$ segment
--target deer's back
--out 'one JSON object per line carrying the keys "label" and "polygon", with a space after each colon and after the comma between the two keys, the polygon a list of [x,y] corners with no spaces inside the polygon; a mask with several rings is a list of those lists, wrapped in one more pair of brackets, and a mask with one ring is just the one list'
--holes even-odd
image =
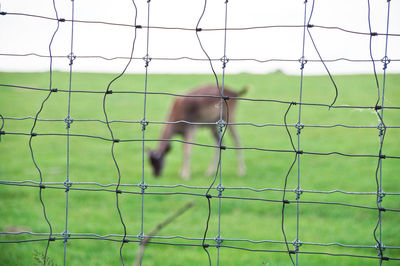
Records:
{"label": "deer's back", "polygon": [[[216,122],[220,119],[221,105],[220,93],[217,86],[209,85],[197,88],[187,93],[186,95],[196,97],[179,97],[174,101],[169,120],[172,121],[176,121],[183,120],[191,122],[210,123]],[[227,101],[230,115],[230,121],[233,116],[235,101],[231,99]],[[238,94],[230,89],[224,88],[223,95],[231,97],[237,97]],[[223,118],[226,122],[227,118],[226,105],[223,100]],[[199,97],[201,96],[213,96],[211,97]]]}

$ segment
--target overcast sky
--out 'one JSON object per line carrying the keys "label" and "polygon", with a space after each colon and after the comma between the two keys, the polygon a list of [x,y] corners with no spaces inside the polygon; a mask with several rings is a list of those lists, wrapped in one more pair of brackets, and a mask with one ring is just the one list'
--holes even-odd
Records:
{"label": "overcast sky", "polygon": [[[129,57],[135,32],[132,27],[120,27],[94,24],[74,23],[74,54],[79,57],[74,61],[74,71],[103,72],[121,72],[127,61],[122,59],[109,61],[100,59],[84,59],[79,56]],[[302,50],[302,28],[275,28],[241,31],[227,31],[226,53],[228,58],[281,59],[300,59]],[[304,17],[304,2],[300,0],[230,0],[228,4],[228,27],[266,26],[273,25],[302,25]],[[33,53],[49,55],[48,45],[58,22],[22,16],[6,15],[0,17],[0,54],[20,54]],[[314,12],[310,24],[325,26],[335,26],[355,31],[369,32],[368,23],[368,0],[316,0]],[[369,36],[351,34],[340,31],[311,28],[310,30],[323,59],[347,58],[352,59],[370,59],[369,48]],[[165,57],[169,58],[180,57],[206,58],[200,47],[194,31],[150,29],[149,55],[153,58]],[[152,0],[150,6],[150,26],[195,28],[203,8],[204,0]],[[75,0],[75,19],[130,24],[134,24],[135,10],[131,0]],[[291,74],[299,74],[299,62],[276,62],[260,63],[249,61],[230,61],[226,69],[227,73],[249,72],[256,73],[267,73],[279,69]],[[185,60],[169,61],[151,60],[149,73],[210,73],[210,67],[206,61],[195,61]],[[1,11],[32,14],[55,17],[52,0],[1,0]],[[26,57],[17,57],[0,55],[0,71],[47,71],[50,59],[32,56]],[[200,24],[200,28],[223,28],[225,16],[225,0],[208,0],[206,12]],[[201,31],[199,35],[206,50],[212,58],[222,58],[224,49],[224,31]],[[372,32],[386,33],[387,0],[371,0],[371,16]],[[53,55],[65,56],[69,54],[71,37],[71,22],[60,23],[60,27],[52,46]],[[327,64],[332,74],[353,73],[372,73],[372,66],[371,62],[357,63],[342,61]],[[391,1],[390,25],[389,32],[400,34],[400,1]],[[134,57],[142,58],[146,53],[146,29],[138,29]],[[71,19],[72,2],[68,0],[55,0],[59,18]],[[372,47],[374,59],[380,59],[384,56],[385,46],[385,36],[373,37]],[[388,48],[388,57],[392,59],[400,59],[400,36],[389,37]],[[147,25],[147,0],[136,0],[137,8],[137,25]],[[305,70],[305,74],[323,74],[327,72],[321,63],[307,63]],[[305,52],[306,59],[319,59],[308,35],[306,35]],[[134,60],[128,69],[129,73],[144,73],[144,61]],[[69,71],[67,57],[54,60],[54,68],[58,70]],[[388,67],[389,73],[400,73],[400,62],[392,61]],[[215,68],[221,72],[221,62],[215,62]],[[381,72],[383,64],[379,62],[376,68]],[[313,1],[309,0],[308,12]]]}

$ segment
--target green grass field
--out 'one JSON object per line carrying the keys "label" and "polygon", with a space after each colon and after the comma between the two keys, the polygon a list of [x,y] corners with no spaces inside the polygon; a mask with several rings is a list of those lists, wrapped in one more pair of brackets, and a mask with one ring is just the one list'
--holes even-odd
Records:
{"label": "green grass field", "polygon": [[[300,204],[299,232],[301,241],[311,243],[339,243],[347,245],[376,245],[373,234],[379,211],[332,205]],[[370,192],[376,191],[375,173],[378,158],[355,158],[336,155],[324,156],[302,154],[300,162],[300,182],[302,190]],[[243,239],[284,241],[281,229],[282,203],[223,199],[221,214],[221,236],[225,239]],[[144,229],[145,235],[180,207],[193,200],[196,205],[159,232],[158,236],[181,236],[202,239],[208,213],[207,198],[184,195],[144,195]],[[293,154],[250,150],[245,150],[247,173],[244,177],[237,176],[235,151],[227,149],[222,153],[222,184],[226,187],[283,188],[285,176],[293,159]],[[69,195],[68,229],[70,233],[124,234],[116,206],[116,197],[114,192],[70,190]],[[48,233],[49,229],[43,216],[38,187],[1,185],[0,190],[0,231]],[[316,152],[340,152],[352,154],[378,154],[379,146],[378,130],[373,128],[351,128],[337,127],[327,128],[305,127],[301,134],[301,150]],[[70,178],[72,182],[116,183],[118,176],[111,155],[111,142],[81,137],[70,137]],[[237,91],[247,84],[250,88],[245,97],[291,101],[299,101],[300,77],[274,73],[266,75],[241,74],[225,76],[225,84]],[[212,148],[193,146],[192,177],[187,181],[181,180],[179,173],[182,157],[182,144],[174,142],[163,176],[157,180],[152,175],[146,159],[144,175],[146,183],[152,185],[169,185],[180,184],[208,187],[213,179],[204,175],[214,152]],[[1,135],[0,150],[0,181],[39,181],[39,175],[32,161],[28,144],[29,136]],[[66,136],[36,136],[32,141],[35,158],[46,182],[64,182],[67,176],[66,147]],[[82,239],[67,242],[67,265],[120,265],[119,242]],[[303,106],[301,122],[306,125],[332,125],[336,124],[378,126],[378,118],[372,109],[329,109],[325,107]],[[146,249],[142,265],[208,265],[207,255],[201,247],[188,247],[151,244]],[[0,86],[0,114],[7,118],[35,116],[48,92],[33,91]],[[340,91],[336,105],[351,105],[374,106],[377,98],[375,82],[372,75],[335,76]],[[243,125],[237,127],[244,147],[291,150],[291,143],[284,127],[271,126],[259,127]],[[115,145],[115,155],[121,171],[121,184],[140,184],[142,176],[142,142],[122,142]],[[282,124],[288,105],[276,103],[239,101],[236,122],[267,123]],[[225,248],[220,248],[220,265],[291,265],[287,253],[254,252]],[[0,244],[0,265],[39,265],[47,241],[22,243]],[[149,75],[149,92],[182,93],[198,85],[215,82],[212,75]],[[107,97],[106,109],[110,120],[127,120],[138,121],[142,119],[144,96],[140,94],[112,94]],[[74,119],[104,119],[102,107],[103,94],[72,93],[70,116]],[[46,188],[42,193],[48,217],[55,233],[63,233],[65,226],[66,194],[64,190]],[[305,76],[303,86],[303,102],[330,104],[334,96],[334,90],[328,76]],[[141,195],[122,193],[120,197],[120,208],[129,235],[140,234],[141,208]],[[299,265],[377,265],[379,260],[336,256],[299,254]],[[337,202],[376,207],[375,195],[326,194],[303,193],[300,200],[310,201]],[[107,84],[116,75],[104,74],[73,73],[72,90],[105,91]],[[0,83],[48,88],[49,73],[0,73]],[[400,214],[395,212],[382,212],[382,240],[385,246],[400,246]],[[173,96],[147,95],[147,121],[165,121]],[[64,119],[67,113],[68,93],[58,92],[50,96],[39,118]],[[383,164],[383,191],[400,193],[400,159],[384,159]],[[302,245],[299,251],[306,251],[377,256],[377,250],[373,248],[346,248],[335,245],[325,246]],[[110,137],[106,125],[98,122],[75,122],[71,126],[71,133]],[[400,106],[400,74],[387,75],[385,102],[386,106]],[[140,123],[111,123],[116,139],[140,139],[142,133]],[[144,90],[144,75],[125,75],[111,86],[112,91]],[[400,129],[387,129],[382,153],[400,157]],[[282,192],[272,191],[227,190],[222,195],[282,200]],[[288,204],[285,213],[285,227],[289,242],[296,239],[296,204]],[[222,245],[242,247],[252,249],[285,250],[284,244],[223,241]],[[64,244],[61,239],[50,243],[48,254],[49,261],[56,265],[63,265]],[[7,132],[29,132],[34,120],[14,120],[6,119],[3,130]],[[34,130],[38,133],[66,133],[65,123],[40,121]],[[212,212],[208,237],[215,238],[218,228],[218,199],[212,199]],[[132,265],[137,255],[138,243],[126,243],[123,249],[125,264]],[[400,126],[399,110],[384,110],[384,121],[387,126]],[[54,88],[68,89],[69,73],[54,72]],[[385,208],[400,209],[399,195],[386,195],[382,201]],[[193,190],[182,188],[151,188],[145,192],[184,192],[205,193],[205,189]],[[0,234],[0,242],[40,238],[47,236],[13,235]],[[208,129],[200,129],[195,139],[197,143],[214,144]],[[163,126],[150,123],[146,131],[146,138],[159,138]],[[299,105],[291,107],[287,117],[288,125],[297,123]],[[288,189],[297,187],[297,163],[288,178]],[[201,241],[178,239],[154,239],[159,242],[201,244]],[[385,249],[384,256],[400,258],[400,249]],[[225,138],[225,146],[233,146],[229,131]],[[217,257],[216,248],[209,249],[214,265]],[[73,185],[73,188],[100,188],[92,185]],[[296,194],[288,191],[286,198],[294,201]],[[123,187],[124,190],[139,192],[138,187]],[[157,142],[147,142],[146,147],[155,148]],[[388,261],[384,265],[399,265],[399,261]],[[291,134],[297,142],[295,129],[291,128]]]}

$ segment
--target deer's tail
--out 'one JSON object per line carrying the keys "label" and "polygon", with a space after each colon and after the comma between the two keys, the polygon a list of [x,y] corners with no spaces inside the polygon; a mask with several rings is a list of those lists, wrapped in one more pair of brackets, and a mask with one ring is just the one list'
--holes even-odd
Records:
{"label": "deer's tail", "polygon": [[245,86],[238,92],[237,93],[238,96],[242,96],[248,92],[249,88],[247,85]]}

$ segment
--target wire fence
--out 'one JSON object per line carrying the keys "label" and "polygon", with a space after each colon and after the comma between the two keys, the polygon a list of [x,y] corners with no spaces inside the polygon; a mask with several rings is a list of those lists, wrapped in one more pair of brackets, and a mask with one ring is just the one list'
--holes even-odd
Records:
{"label": "wire fence", "polygon": [[[22,235],[26,238],[22,240],[1,240],[0,244],[35,242],[46,242],[43,264],[47,263],[47,255],[52,242],[59,241],[64,243],[63,265],[68,263],[68,242],[80,239],[119,242],[120,264],[125,265],[123,250],[128,243],[143,244],[146,234],[144,218],[145,214],[145,195],[173,196],[180,195],[207,199],[208,214],[205,218],[203,237],[190,237],[178,235],[166,236],[153,236],[147,244],[202,248],[207,256],[210,266],[214,260],[219,266],[221,249],[241,250],[248,252],[280,253],[287,254],[287,262],[296,265],[300,265],[299,256],[307,255],[352,257],[362,259],[372,259],[381,265],[385,261],[400,261],[400,257],[390,257],[385,254],[385,250],[400,250],[400,246],[383,246],[382,231],[382,212],[398,214],[400,209],[383,207],[383,197],[388,196],[400,196],[400,192],[383,192],[382,160],[400,160],[400,154],[384,154],[383,146],[387,129],[399,129],[400,125],[386,125],[384,121],[384,110],[399,110],[400,106],[387,106],[385,102],[386,76],[388,64],[400,59],[388,59],[388,37],[400,37],[400,33],[389,33],[390,0],[387,1],[387,13],[386,32],[373,32],[370,17],[370,4],[368,0],[368,20],[369,32],[353,31],[345,28],[311,24],[315,2],[304,1],[304,20],[302,25],[274,25],[234,28],[228,27],[229,15],[229,0],[224,0],[224,28],[200,28],[207,6],[206,0],[195,28],[151,26],[150,22],[152,1],[147,0],[146,25],[137,25],[138,10],[134,0],[131,1],[135,12],[132,24],[124,24],[102,21],[74,20],[74,0],[71,1],[71,19],[60,18],[58,14],[56,4],[53,0],[52,5],[54,13],[53,17],[24,13],[0,12],[0,16],[14,16],[56,22],[56,26],[48,46],[48,54],[30,53],[1,53],[0,56],[22,57],[35,56],[49,59],[49,70],[50,76],[48,88],[31,87],[14,84],[0,84],[0,88],[13,88],[23,90],[48,92],[35,116],[7,117],[1,114],[0,141],[5,142],[9,135],[28,137],[31,157],[39,177],[39,181],[31,180],[18,181],[0,180],[2,186],[23,187],[30,187],[38,189],[44,219],[48,226],[48,232],[21,231],[17,232],[0,232],[1,235],[16,236]],[[208,186],[190,186],[185,184],[163,185],[155,185],[145,176],[146,142],[176,142],[219,150],[217,161],[217,169]],[[233,97],[224,96],[226,73],[230,61],[254,61],[259,63],[280,62],[296,62],[300,64],[298,101],[284,101],[276,99]],[[325,243],[307,242],[300,239],[301,207],[308,204],[344,207],[376,212],[377,216],[376,226],[372,232],[376,245],[344,244],[339,242]],[[376,159],[377,163],[375,174],[376,191],[307,190],[302,188],[302,160],[306,156],[333,156]],[[239,150],[237,149],[292,154],[293,158],[285,175],[283,188],[271,188],[235,187],[223,186],[223,150]],[[240,238],[222,238],[221,214],[222,203],[229,200],[268,202],[281,205],[281,240],[256,240]],[[294,28],[302,31],[302,49],[300,59],[276,58],[263,59],[255,58],[228,58],[226,51],[228,45],[227,34],[231,31],[247,31],[269,28]],[[152,60],[182,60],[201,61],[208,63],[218,89],[218,95],[189,95],[166,92],[148,91],[149,70]],[[69,230],[69,191],[102,192],[115,193],[116,207],[124,234],[75,233]],[[70,138],[91,138],[110,143],[111,153],[117,176],[117,183],[80,182],[70,178]],[[374,154],[345,153],[338,151],[321,152],[302,149],[302,130],[309,127],[330,129],[336,127],[355,129],[366,128],[379,129],[379,150]],[[147,95],[157,95],[175,97],[219,98],[220,113],[219,120],[215,123],[205,123],[186,121],[148,121],[147,110]],[[74,27],[82,23],[127,27],[134,29],[130,57],[106,57],[99,55],[75,55],[74,44]],[[370,106],[335,105],[340,91],[326,63],[338,61],[370,63],[376,83],[377,93],[376,105]],[[370,59],[337,58],[333,59],[323,59],[312,33],[313,27],[328,31],[336,30],[348,34],[369,36]],[[291,149],[270,149],[258,147],[231,147],[222,145],[228,125],[236,126],[267,127],[280,127],[286,129]],[[190,31],[194,32],[205,58],[184,57],[152,58],[149,44],[151,39],[150,34],[152,29]],[[108,83],[105,91],[97,90],[74,90],[72,82],[74,61],[78,59],[125,60],[124,69]],[[66,138],[66,166],[67,174],[64,182],[52,182],[44,180],[41,169],[36,162],[37,155],[32,146],[32,141],[36,138],[43,138],[49,136]],[[302,110],[305,106],[314,108],[345,109],[364,109],[374,111],[379,119],[379,124],[375,126],[340,124],[303,124]],[[228,104],[229,100],[274,103],[287,106],[283,119],[284,123],[237,123],[229,121],[229,108]],[[176,139],[150,139],[146,134],[147,126],[154,124],[181,124],[218,126],[218,144],[212,145]],[[303,87],[304,71],[307,63],[321,63],[330,79],[335,96],[329,104],[303,101]],[[116,143],[133,142],[141,143],[141,180],[139,184],[122,183],[120,169],[114,150]],[[142,120],[138,121],[124,120],[110,120],[107,105],[110,94],[138,94],[144,96]],[[103,94],[102,105],[104,119],[71,119],[71,96],[76,93],[95,94]],[[54,225],[50,222],[42,196],[43,189],[61,190],[65,191],[65,226],[63,232],[53,232]],[[113,83],[123,76],[129,67],[135,60],[142,60],[145,64],[145,79],[143,91],[125,91],[111,90]],[[140,225],[140,233],[136,235],[128,235],[127,230],[126,218],[120,207],[120,194],[137,195],[141,196]],[[303,200],[302,196],[307,194],[339,194],[361,196],[376,196],[376,206],[329,201]],[[68,95],[68,108],[65,119],[51,119],[39,117],[47,102],[55,94],[64,93]],[[211,58],[202,43],[201,31],[219,31],[223,33],[223,53],[220,58]],[[69,62],[69,76],[68,89],[53,88],[53,58],[66,58]],[[61,23],[70,23],[70,53],[66,55],[52,55],[53,42]],[[70,133],[72,122],[86,122],[106,124],[108,136]],[[137,124],[141,126],[141,138],[131,139],[118,139],[110,125],[114,123]],[[322,251],[303,251],[302,246],[327,247],[336,246],[351,249],[375,249],[378,255],[373,256],[351,253],[334,253]],[[290,242],[287,236],[286,209],[288,205],[296,205],[296,239]],[[146,53],[143,58],[133,57],[138,29],[146,31]],[[38,132],[37,122],[50,123],[66,123],[66,133]],[[25,120],[33,122],[30,132],[12,132],[6,126],[6,121],[18,121]],[[375,36],[385,36],[385,50],[383,59],[374,59],[372,45]],[[248,248],[240,243],[260,244],[265,243],[281,244],[283,248],[279,250],[270,249]],[[217,217],[217,237],[210,238],[208,234],[210,219],[213,215]],[[306,40],[310,40],[318,59],[307,59],[305,52]],[[297,170],[297,185],[293,190],[287,187],[289,176],[295,166]],[[268,191],[281,193],[282,199],[276,199],[257,196],[262,192]],[[247,191],[255,194],[251,197],[231,196],[226,191]],[[293,107],[297,107],[297,124],[287,124],[287,114],[295,112]],[[375,63],[383,63],[383,73],[382,86],[379,82]],[[218,204],[218,214],[211,214],[212,204]],[[221,73],[217,74],[214,64],[222,64]],[[295,200],[289,200],[286,193],[295,193]],[[216,258],[212,258],[210,248],[216,248]],[[289,128],[296,129],[296,137],[292,135]],[[227,113],[227,121],[223,121],[224,109]]]}

